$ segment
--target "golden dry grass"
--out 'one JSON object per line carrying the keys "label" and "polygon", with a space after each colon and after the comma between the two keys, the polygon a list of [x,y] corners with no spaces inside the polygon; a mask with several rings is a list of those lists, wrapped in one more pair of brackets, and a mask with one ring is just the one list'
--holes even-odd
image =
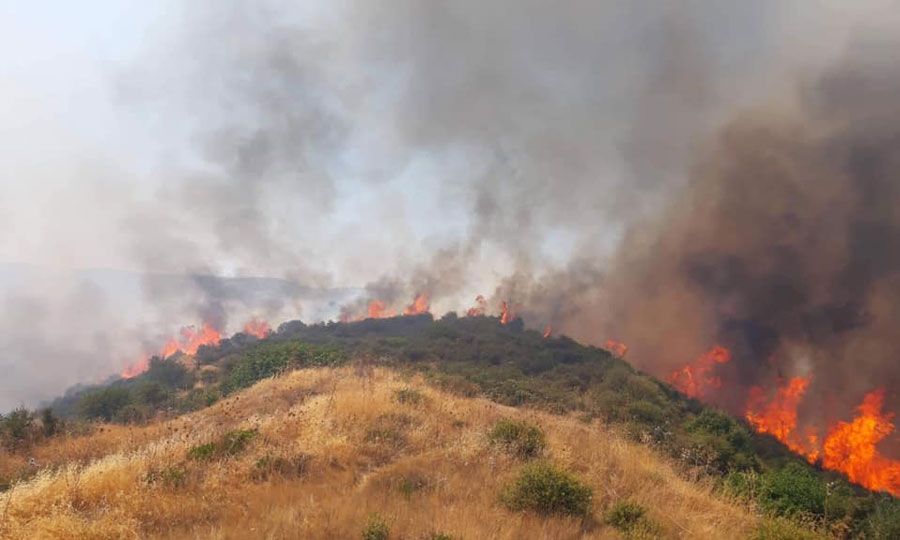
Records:
{"label": "golden dry grass", "polygon": [[[749,536],[759,519],[745,508],[716,498],[710,486],[683,480],[659,457],[596,423],[507,407],[481,399],[456,397],[387,369],[361,370],[342,368],[303,370],[265,381],[209,408],[166,422],[139,428],[108,427],[87,436],[54,441],[33,452],[47,466],[33,478],[0,495],[0,535],[6,538],[359,538],[368,518],[376,513],[388,523],[392,538],[419,539],[438,531],[464,539],[581,538],[618,538],[620,533],[602,523],[603,512],[617,501],[630,500],[645,506],[662,536],[676,538],[737,538]],[[546,431],[550,459],[571,471],[594,489],[593,521],[507,511],[498,495],[522,464],[488,443],[485,433],[503,417],[526,419]],[[258,429],[259,435],[238,456],[202,461],[187,459],[189,448],[215,440],[232,429]],[[420,404],[397,403],[395,390],[412,386],[426,398]],[[290,464],[280,470],[260,469],[260,462]],[[10,457],[0,459],[0,467],[14,467]]]}

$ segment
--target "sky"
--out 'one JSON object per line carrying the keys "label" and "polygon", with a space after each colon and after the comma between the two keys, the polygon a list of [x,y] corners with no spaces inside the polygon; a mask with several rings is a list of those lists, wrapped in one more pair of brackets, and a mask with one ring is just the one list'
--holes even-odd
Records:
{"label": "sky", "polygon": [[[685,182],[712,133],[740,112],[762,105],[791,108],[809,79],[841,55],[850,41],[895,24],[897,2],[882,0],[859,2],[686,2],[676,7],[622,2],[461,1],[452,3],[333,1],[60,2],[0,0],[0,265],[23,263],[43,270],[0,291],[0,365],[13,375],[0,384],[0,408],[50,397],[67,386],[113,374],[164,335],[221,310],[282,318],[319,315],[296,297],[276,306],[257,306],[203,287],[175,291],[145,278],[137,316],[123,317],[121,298],[78,271],[107,268],[139,275],[208,275],[276,278],[315,288],[353,287],[404,298],[427,288],[436,312],[465,309],[477,293],[493,294],[514,276],[546,277],[580,269],[588,285],[598,287],[627,230],[655,214]],[[67,279],[47,278],[48,272],[74,273]],[[79,324],[59,330],[77,316]]]}

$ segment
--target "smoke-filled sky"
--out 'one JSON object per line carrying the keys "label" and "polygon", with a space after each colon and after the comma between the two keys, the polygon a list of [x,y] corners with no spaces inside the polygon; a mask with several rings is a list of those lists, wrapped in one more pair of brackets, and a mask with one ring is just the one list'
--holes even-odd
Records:
{"label": "smoke-filled sky", "polygon": [[[891,163],[893,131],[871,118],[896,118],[898,109],[900,81],[896,60],[897,1],[692,1],[679,3],[498,1],[120,2],[94,0],[76,3],[0,1],[0,261],[40,269],[0,284],[0,395],[0,410],[52,396],[71,384],[103,378],[180,325],[208,319],[233,332],[244,314],[311,319],[337,315],[307,302],[308,290],[355,288],[400,304],[425,291],[436,313],[467,308],[476,294],[511,300],[531,326],[547,324],[592,344],[613,337],[630,341],[635,364],[659,374],[722,340],[746,357],[736,364],[750,386],[780,371],[818,370],[834,375],[852,346],[866,347],[864,378],[892,377],[896,342],[885,336],[896,308],[875,301],[896,291],[894,257],[870,255],[894,247],[891,180],[871,180],[869,196],[881,205],[868,229],[857,227],[859,189],[862,172],[841,176],[856,145],[868,142]],[[189,276],[276,277],[303,288],[277,299],[242,293]],[[140,290],[123,303],[120,289],[83,272],[96,267],[139,275]],[[852,320],[852,340],[834,321],[837,312]],[[794,230],[787,255],[776,240]],[[793,273],[779,266],[797,257]],[[866,380],[845,399],[855,401]]]}

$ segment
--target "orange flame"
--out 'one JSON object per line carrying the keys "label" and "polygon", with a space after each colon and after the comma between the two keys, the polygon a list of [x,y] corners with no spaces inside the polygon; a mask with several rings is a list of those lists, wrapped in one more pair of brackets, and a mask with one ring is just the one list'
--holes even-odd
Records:
{"label": "orange flame", "polygon": [[513,318],[511,311],[507,302],[502,300],[501,305],[501,309],[500,324],[504,325],[508,324]]}
{"label": "orange flame", "polygon": [[604,343],[604,348],[614,356],[621,359],[625,357],[628,351],[628,346],[624,343],[613,339],[609,339]]}
{"label": "orange flame", "polygon": [[545,327],[542,334],[543,338],[547,339],[551,337],[553,332],[552,325],[548,323]]}
{"label": "orange flame", "polygon": [[757,432],[770,434],[783,443],[795,453],[805,456],[810,462],[814,462],[818,457],[818,438],[814,432],[808,432],[802,441],[797,433],[797,412],[798,406],[810,382],[810,377],[793,377],[784,384],[780,383],[773,400],[767,403],[763,389],[759,387],[752,387],[750,391],[745,413],[745,417],[750,424]]}
{"label": "orange flame", "polygon": [[711,389],[720,388],[722,383],[720,378],[712,374],[716,365],[729,362],[731,358],[730,351],[723,347],[717,346],[708,352],[702,355],[693,362],[671,373],[668,380],[674,387],[686,395],[696,398],[704,397]]}
{"label": "orange flame", "polygon": [[882,413],[884,390],[878,389],[866,395],[857,409],[859,415],[850,422],[839,422],[830,429],[823,448],[823,464],[826,468],[842,472],[852,481],[873,490],[887,491],[896,496],[900,496],[900,460],[891,460],[881,455],[876,448],[877,443],[884,439],[894,430],[893,413]]}
{"label": "orange flame", "polygon": [[[189,355],[195,355],[201,345],[217,345],[221,339],[221,333],[208,323],[204,323],[199,331],[192,325],[181,328],[179,337],[170,339],[162,348],[158,355],[165,359],[179,351]],[[149,356],[144,358],[125,368],[120,375],[124,378],[133,378],[149,369]]]}
{"label": "orange flame", "polygon": [[484,316],[486,309],[486,301],[484,297],[480,294],[475,297],[475,305],[467,310],[466,315],[467,317]]}
{"label": "orange flame", "polygon": [[416,295],[414,302],[405,308],[404,315],[418,315],[428,313],[430,308],[430,303],[429,298],[424,292]]}
{"label": "orange flame", "polygon": [[254,317],[244,325],[243,333],[262,339],[266,338],[272,331],[268,322]]}
{"label": "orange flame", "polygon": [[376,319],[392,317],[396,315],[395,311],[388,308],[386,302],[376,299],[369,302],[367,312],[367,317],[369,318]]}

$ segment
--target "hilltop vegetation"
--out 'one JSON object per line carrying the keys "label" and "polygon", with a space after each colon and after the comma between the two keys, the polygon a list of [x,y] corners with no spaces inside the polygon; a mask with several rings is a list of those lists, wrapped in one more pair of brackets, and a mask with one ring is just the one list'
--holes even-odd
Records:
{"label": "hilltop vegetation", "polygon": [[[426,315],[307,326],[298,321],[286,323],[264,341],[240,334],[213,347],[200,347],[192,367],[184,358],[153,359],[146,374],[102,387],[72,393],[52,404],[55,412],[67,419],[93,419],[135,426],[214,406],[260,380],[299,368],[340,366],[352,360],[362,370],[377,365],[423,376],[430,384],[458,397],[485,397],[500,405],[530,408],[579,418],[586,425],[599,421],[667,457],[683,478],[714,482],[722,496],[736,497],[783,521],[767,522],[767,538],[801,523],[806,531],[812,528],[829,535],[880,538],[900,537],[900,505],[890,496],[870,493],[850,484],[836,474],[816,470],[771,438],[755,434],[741,421],[685,397],[667,385],[641,373],[603,349],[583,346],[565,337],[545,339],[537,332],[524,330],[519,319],[501,326],[495,318],[446,316],[436,322]],[[488,438],[494,448],[512,448],[515,453],[536,458],[542,454],[540,435],[513,421],[495,427]],[[394,438],[396,426],[383,419],[386,425],[372,427],[370,442],[388,443]],[[650,531],[636,511],[623,507],[617,522],[635,522],[628,530]],[[8,466],[7,482],[29,476]],[[416,404],[416,393],[400,394],[401,403]]]}

